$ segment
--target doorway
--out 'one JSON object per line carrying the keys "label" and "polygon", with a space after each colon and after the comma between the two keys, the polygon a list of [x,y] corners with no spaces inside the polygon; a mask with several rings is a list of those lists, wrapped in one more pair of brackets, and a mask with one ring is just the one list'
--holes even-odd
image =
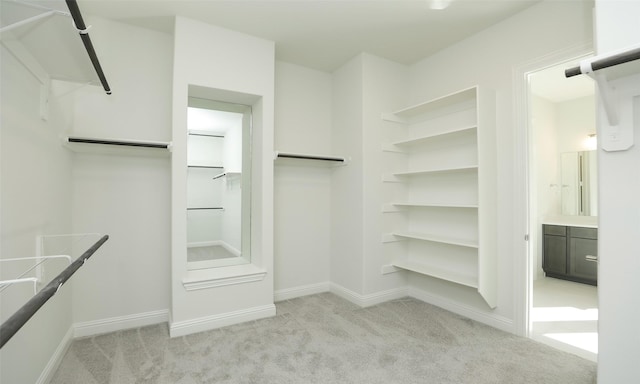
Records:
{"label": "doorway", "polygon": [[[564,69],[578,65],[579,58],[548,66],[527,73],[528,163],[528,222],[529,232],[528,255],[529,265],[527,278],[530,295],[526,335],[535,340],[593,361],[597,361],[597,197],[596,106],[594,85],[591,79],[583,77],[565,78]],[[582,264],[589,272],[583,275]],[[581,258],[577,256],[580,252],[585,253]]]}

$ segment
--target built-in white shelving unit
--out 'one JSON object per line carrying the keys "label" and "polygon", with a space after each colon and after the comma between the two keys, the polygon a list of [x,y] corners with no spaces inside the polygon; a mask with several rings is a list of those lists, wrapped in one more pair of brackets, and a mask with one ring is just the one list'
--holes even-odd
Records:
{"label": "built-in white shelving unit", "polygon": [[[382,116],[386,137],[393,138],[381,146],[390,163],[403,165],[382,175],[383,187],[391,200],[382,206],[385,229],[381,240],[389,246],[387,253],[393,267],[475,288],[490,307],[495,308],[497,301],[496,187],[495,95],[476,86]],[[391,245],[400,242],[401,246]]]}

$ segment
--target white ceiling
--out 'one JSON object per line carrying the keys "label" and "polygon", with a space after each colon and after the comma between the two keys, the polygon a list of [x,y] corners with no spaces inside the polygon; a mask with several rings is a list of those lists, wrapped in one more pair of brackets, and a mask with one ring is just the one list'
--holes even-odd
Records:
{"label": "white ceiling", "polygon": [[206,131],[223,135],[225,135],[229,129],[236,127],[242,127],[243,114],[239,113],[208,109],[203,108],[187,107],[187,127],[189,130],[200,131]]}
{"label": "white ceiling", "polygon": [[576,76],[569,78],[565,78],[564,70],[579,65],[578,61],[556,65],[532,74],[529,79],[530,89],[532,93],[555,103],[563,102],[591,95],[595,93],[595,85],[593,80],[586,76]]}
{"label": "white ceiling", "polygon": [[173,15],[180,15],[270,40],[276,42],[276,54],[278,59],[311,68],[331,72],[359,53],[364,51],[404,64],[411,64],[525,9],[541,0],[453,0],[445,10],[434,10],[430,8],[431,0],[228,0],[197,1],[193,0],[79,0],[80,10],[87,15],[96,15],[158,30],[171,31]]}
{"label": "white ceiling", "polygon": [[[174,15],[179,15],[275,41],[277,59],[324,71],[331,72],[360,52],[367,52],[404,64],[411,64],[521,11],[541,0],[452,0],[445,10],[432,10],[430,0],[128,0],[79,0],[78,4],[86,20],[94,15],[171,33]],[[39,45],[51,48],[37,50],[41,57],[35,57],[46,67],[61,60],[46,60],[52,55],[60,56],[66,49],[69,60],[59,67],[47,68],[55,79],[68,77],[63,70],[71,68],[77,74],[77,56],[86,54],[68,17],[56,16],[1,34],[4,41],[15,36],[28,47]],[[593,93],[593,83],[583,75],[569,80],[574,86],[563,80],[563,87],[558,87],[565,64],[536,76],[537,80],[532,85],[533,92],[552,101],[561,101]],[[36,7],[15,4],[25,2],[67,12],[67,6],[63,0],[0,0],[0,14],[2,27],[44,12]],[[90,67],[86,67],[84,77],[95,78]],[[45,43],[35,40],[44,34],[49,37]],[[54,33],[63,28],[64,34]]]}

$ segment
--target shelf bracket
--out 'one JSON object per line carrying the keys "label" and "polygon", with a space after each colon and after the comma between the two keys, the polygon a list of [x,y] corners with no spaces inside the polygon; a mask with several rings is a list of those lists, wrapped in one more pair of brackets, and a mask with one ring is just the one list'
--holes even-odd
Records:
{"label": "shelf bracket", "polygon": [[585,73],[596,82],[597,88],[600,98],[601,104],[606,116],[606,121],[601,121],[601,131],[598,136],[603,150],[610,152],[627,150],[634,145],[634,139],[633,120],[634,116],[633,105],[634,95],[626,95],[625,92],[616,89],[610,82],[605,74],[596,71]]}
{"label": "shelf bracket", "polygon": [[631,89],[626,83],[621,83],[617,90],[616,85],[620,80],[639,73],[637,66],[631,66],[632,73],[628,72],[629,66],[624,74],[616,73],[616,69],[608,70],[610,68],[633,62],[637,63],[640,58],[640,44],[619,51],[597,56],[580,61],[579,66],[565,70],[565,76],[570,77],[583,74],[588,76],[596,82],[600,103],[606,116],[606,122],[602,118],[600,124],[601,129],[598,133],[599,145],[604,151],[626,151],[634,145],[634,108],[640,108],[640,106],[633,106],[640,91]]}
{"label": "shelf bracket", "polygon": [[387,265],[383,265],[381,268],[381,274],[383,275],[400,272],[404,270],[393,265],[394,264],[389,264]]}
{"label": "shelf bracket", "polygon": [[596,82],[598,91],[600,95],[603,107],[607,116],[607,119],[610,126],[617,126],[619,123],[619,115],[616,103],[614,89],[609,83],[605,75],[601,73],[591,72],[586,74]]}
{"label": "shelf bracket", "polygon": [[382,235],[382,243],[386,243],[399,242],[406,240],[401,238],[392,233],[386,233]]}

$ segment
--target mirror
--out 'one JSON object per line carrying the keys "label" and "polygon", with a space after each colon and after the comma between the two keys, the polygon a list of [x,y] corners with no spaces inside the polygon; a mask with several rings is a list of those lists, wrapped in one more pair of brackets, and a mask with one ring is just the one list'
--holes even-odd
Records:
{"label": "mirror", "polygon": [[187,269],[192,270],[250,263],[250,224],[251,136],[251,110],[249,106],[234,104],[199,98],[189,97],[188,103],[187,122]]}
{"label": "mirror", "polygon": [[597,216],[597,155],[595,150],[590,151],[570,152],[561,153],[561,199],[562,215]]}

